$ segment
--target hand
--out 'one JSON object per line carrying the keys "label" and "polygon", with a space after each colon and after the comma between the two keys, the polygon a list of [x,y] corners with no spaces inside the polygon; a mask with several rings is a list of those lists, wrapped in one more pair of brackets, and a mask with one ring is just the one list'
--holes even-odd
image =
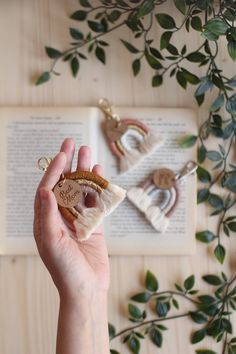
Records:
{"label": "hand", "polygon": [[[109,285],[109,263],[105,240],[100,228],[91,235],[90,239],[79,243],[72,239],[73,231],[68,228],[59,212],[57,202],[52,189],[59,179],[61,174],[70,172],[75,148],[74,142],[70,139],[66,139],[61,146],[61,151],[56,156],[50,164],[38,187],[35,198],[34,235],[39,253],[42,259],[50,273],[55,284],[59,292],[60,296],[79,296],[89,298],[95,291],[107,292]],[[84,146],[79,149],[78,156],[77,170],[90,170],[90,149]],[[101,166],[95,164],[92,171],[98,174],[102,173]]]}

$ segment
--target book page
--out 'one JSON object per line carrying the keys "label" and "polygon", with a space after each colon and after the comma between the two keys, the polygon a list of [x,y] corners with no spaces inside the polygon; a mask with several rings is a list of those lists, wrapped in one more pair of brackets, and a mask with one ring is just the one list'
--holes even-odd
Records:
{"label": "book page", "polygon": [[74,162],[74,170],[77,162],[77,149],[79,145],[88,144],[93,146],[93,160],[97,161],[96,134],[93,123],[97,112],[97,109],[87,108],[1,108],[0,112],[1,132],[1,154],[0,158],[1,162],[1,191],[0,214],[1,220],[0,253],[24,254],[36,252],[35,243],[33,237],[33,213],[34,195],[38,184],[44,173],[37,168],[37,161],[41,156],[54,157],[58,152],[62,142],[66,137],[70,137],[74,139],[76,143],[76,152]]}
{"label": "book page", "polygon": [[[144,215],[126,198],[113,214],[109,216],[105,223],[105,231],[110,254],[141,254],[190,254],[194,252],[195,248],[196,196],[196,175],[191,175],[183,183],[179,185],[180,193],[179,203],[177,208],[170,220],[169,226],[165,234],[161,234],[156,231],[146,219]],[[185,149],[179,147],[178,142],[180,138],[187,134],[197,134],[197,119],[194,111],[187,109],[147,109],[119,108],[115,111],[123,118],[136,118],[140,120],[150,128],[152,132],[165,138],[164,144],[148,157],[147,157],[136,167],[123,175],[117,175],[117,162],[115,157],[111,153],[104,137],[100,139],[100,149],[107,152],[98,156],[106,156],[102,162],[105,167],[105,174],[110,182],[117,184],[126,189],[136,186],[148,176],[157,168],[166,167],[171,169],[177,174],[189,160],[196,160],[196,147]]]}

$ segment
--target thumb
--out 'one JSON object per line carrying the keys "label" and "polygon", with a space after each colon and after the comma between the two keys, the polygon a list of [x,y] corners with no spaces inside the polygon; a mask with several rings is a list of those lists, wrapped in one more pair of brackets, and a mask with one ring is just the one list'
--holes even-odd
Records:
{"label": "thumb", "polygon": [[43,187],[39,189],[39,194],[41,207],[40,208],[40,220],[41,228],[43,235],[43,236],[47,237],[48,236],[53,235],[53,231],[58,224],[58,207],[56,199],[54,193],[49,189],[45,187]]}

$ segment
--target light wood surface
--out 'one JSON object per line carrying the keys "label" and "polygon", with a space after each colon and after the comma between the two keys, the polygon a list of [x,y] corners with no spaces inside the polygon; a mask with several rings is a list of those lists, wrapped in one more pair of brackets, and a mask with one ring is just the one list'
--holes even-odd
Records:
{"label": "light wood surface", "polygon": [[[64,74],[60,77],[56,77],[49,83],[40,87],[34,86],[32,82],[39,73],[48,68],[50,63],[44,52],[44,45],[51,45],[63,50],[69,41],[68,27],[77,25],[67,16],[79,7],[78,2],[74,0],[2,0],[0,4],[0,104],[12,106],[33,106],[96,105],[98,98],[107,96],[115,105],[130,106],[191,107],[197,107],[192,97],[195,88],[189,87],[186,92],[173,80],[167,79],[161,89],[154,89],[150,87],[151,71],[145,64],[141,73],[137,78],[133,78],[130,68],[132,55],[125,50],[119,42],[119,37],[130,39],[130,34],[122,29],[109,36],[113,43],[112,48],[108,49],[107,67],[93,59],[82,63],[81,71],[77,79],[73,79],[65,65],[59,65],[58,69]],[[55,342],[58,306],[58,295],[50,278],[39,257],[0,257],[0,354],[43,354],[55,352]],[[127,305],[129,296],[142,289],[141,284],[145,270],[150,269],[157,274],[161,289],[171,288],[174,282],[183,280],[186,276],[195,273],[197,280],[197,288],[208,290],[201,281],[202,274],[224,269],[233,272],[235,263],[234,238],[224,241],[229,253],[223,269],[210,255],[210,248],[198,244],[196,256],[189,257],[110,257],[111,273],[111,282],[109,300],[109,319],[119,330],[131,324],[127,321]],[[192,327],[192,323],[184,318],[168,323],[169,331],[164,333],[164,344],[162,349],[158,350],[147,341],[143,342],[142,354],[163,353],[191,354],[195,352],[195,346],[191,345],[189,340]],[[216,219],[207,217],[209,210],[205,205],[198,208],[198,229],[205,229],[209,227],[214,230]],[[233,76],[236,68],[228,58],[225,42],[220,45],[219,62],[228,74]],[[195,48],[200,36],[195,32],[188,34],[182,31],[182,35],[176,38],[176,45],[187,43],[189,48]],[[111,345],[123,354],[128,353],[127,349],[117,340]],[[164,7],[165,11],[173,14],[177,22],[180,17],[171,4]],[[200,120],[206,118],[207,104],[199,112]],[[214,348],[212,342],[205,341],[207,347]],[[205,69],[199,68],[197,72],[200,77]],[[160,34],[155,30],[155,37],[159,38]]]}

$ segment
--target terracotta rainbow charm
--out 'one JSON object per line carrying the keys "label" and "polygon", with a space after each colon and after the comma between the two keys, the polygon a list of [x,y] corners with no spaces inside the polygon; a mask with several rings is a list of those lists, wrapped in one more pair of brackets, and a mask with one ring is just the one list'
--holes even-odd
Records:
{"label": "terracotta rainbow charm", "polygon": [[[127,198],[140,210],[155,229],[162,234],[167,230],[171,217],[175,211],[179,200],[179,189],[178,184],[189,175],[195,172],[197,165],[194,161],[189,161],[180,173],[176,174],[171,170],[167,168],[161,168],[155,171],[152,176],[143,181],[138,187],[131,188],[127,193]],[[156,206],[154,200],[157,200]]]}
{"label": "terracotta rainbow charm", "polygon": [[[56,184],[53,189],[58,204],[58,208],[65,221],[70,228],[73,229],[73,233],[71,233],[71,237],[78,241],[83,241],[88,239],[92,233],[103,220],[108,215],[122,202],[126,195],[126,191],[122,188],[116,185],[110,183],[102,177],[90,171],[74,171],[61,176],[59,180]],[[41,170],[46,171],[52,159],[41,157],[38,161],[38,166]],[[88,208],[86,201],[88,195],[93,202]]]}
{"label": "terracotta rainbow charm", "polygon": [[99,105],[100,107],[106,115],[107,119],[105,123],[105,133],[108,139],[109,145],[113,154],[117,157],[119,164],[119,169],[120,173],[123,173],[135,166],[146,156],[152,153],[156,148],[162,144],[164,140],[161,136],[157,136],[150,131],[148,127],[137,119],[120,119],[118,115],[113,113],[112,112],[110,104],[107,99],[99,99]]}
{"label": "terracotta rainbow charm", "polygon": [[[59,209],[62,215],[75,229],[75,239],[78,241],[82,241],[88,239],[96,227],[102,222],[103,218],[110,214],[121,202],[126,197],[126,191],[118,186],[110,183],[102,177],[92,172],[86,171],[76,171],[78,172],[67,173],[57,184],[54,188],[54,194],[56,187],[65,181],[75,182],[78,186],[79,194],[80,197],[76,205],[70,207],[59,205]],[[92,207],[86,207],[85,203],[85,199],[88,194],[94,198],[95,205]]]}

